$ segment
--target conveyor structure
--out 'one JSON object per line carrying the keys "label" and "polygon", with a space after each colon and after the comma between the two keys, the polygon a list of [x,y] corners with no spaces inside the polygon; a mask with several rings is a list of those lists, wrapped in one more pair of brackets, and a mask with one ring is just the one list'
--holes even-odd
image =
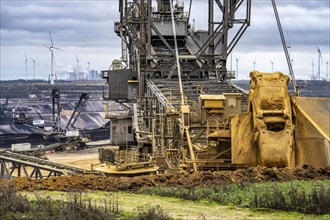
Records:
{"label": "conveyor structure", "polygon": [[71,166],[53,162],[46,160],[34,157],[24,155],[8,151],[0,150],[0,178],[26,177],[31,178],[47,178],[51,176],[57,176],[75,174],[84,174],[92,172],[90,171]]}
{"label": "conveyor structure", "polygon": [[[189,11],[184,12],[184,1],[162,0],[155,1],[147,0],[119,0],[120,20],[114,24],[115,33],[122,39],[122,55],[121,60],[115,60],[110,70],[102,71],[102,77],[107,79],[109,87],[108,99],[113,101],[134,103],[132,112],[124,118],[112,117],[111,142],[121,148],[118,158],[122,163],[144,163],[152,159],[162,170],[174,172],[182,168],[205,169],[218,169],[222,167],[231,167],[230,146],[230,137],[227,130],[222,139],[226,144],[220,143],[217,138],[211,136],[216,130],[229,128],[229,118],[247,108],[247,92],[229,82],[235,77],[235,72],[227,70],[227,58],[250,24],[251,0],[209,0],[204,2],[208,9],[208,25],[206,30],[196,30],[191,22],[192,16]],[[193,1],[189,1],[189,8],[193,7]]]}
{"label": "conveyor structure", "polygon": [[[215,170],[257,165],[268,166],[290,167],[299,166],[305,162],[315,165],[329,165],[329,137],[319,127],[305,116],[288,92],[289,78],[280,72],[270,73],[251,72],[251,89],[249,93],[231,83],[236,73],[227,70],[227,58],[250,24],[251,0],[203,0],[203,6],[207,6],[207,28],[203,30],[196,30],[192,21],[191,9],[196,1],[189,1],[188,12],[185,12],[184,1],[164,0],[119,0],[119,8],[120,20],[114,23],[114,31],[121,38],[122,48],[122,58],[113,62],[109,70],[102,71],[102,76],[109,86],[109,92],[106,98],[111,101],[131,103],[133,109],[124,117],[111,116],[111,144],[119,147],[115,164],[119,167],[133,167],[133,165],[153,162],[159,167],[159,171],[170,172],[178,172],[182,170]],[[301,124],[311,125],[306,132]],[[310,159],[322,154],[322,160]],[[315,131],[315,137],[310,138],[310,131]],[[293,73],[290,78],[295,83]],[[303,124],[303,117],[307,120]]]}

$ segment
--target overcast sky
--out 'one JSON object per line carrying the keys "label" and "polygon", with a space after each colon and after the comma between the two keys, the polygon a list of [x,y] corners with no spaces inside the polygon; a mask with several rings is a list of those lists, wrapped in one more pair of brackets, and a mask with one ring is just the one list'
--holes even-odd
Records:
{"label": "overcast sky", "polygon": [[[93,0],[70,0],[62,1],[40,0],[1,0],[1,17],[0,80],[19,79],[25,79],[25,51],[29,60],[28,65],[28,79],[33,79],[33,64],[30,58],[36,59],[36,79],[47,79],[50,72],[50,58],[49,51],[43,44],[50,45],[48,31],[52,33],[54,45],[63,50],[55,50],[55,70],[60,78],[68,78],[65,72],[72,71],[76,64],[76,54],[80,60],[80,70],[87,71],[87,61],[91,61],[91,69],[101,70],[109,68],[113,59],[120,58],[120,40],[113,31],[113,23],[119,19],[118,6],[118,0],[105,0],[101,1]],[[278,10],[288,45],[290,43],[292,48],[291,53],[295,75],[299,79],[310,79],[312,74],[312,65],[314,61],[314,75],[318,69],[318,57],[316,45],[321,49],[323,64],[321,62],[321,77],[326,78],[327,72],[327,63],[330,59],[329,51],[330,27],[330,0],[276,0]],[[252,0],[252,10],[251,25],[234,50],[232,58],[228,63],[228,68],[236,71],[236,59],[238,59],[238,79],[248,79],[248,74],[254,67],[255,61],[257,70],[270,73],[272,61],[274,70],[288,73],[288,70],[270,0]],[[197,29],[207,29],[207,0],[193,1],[191,18],[195,19]],[[188,0],[185,5],[188,11]]]}

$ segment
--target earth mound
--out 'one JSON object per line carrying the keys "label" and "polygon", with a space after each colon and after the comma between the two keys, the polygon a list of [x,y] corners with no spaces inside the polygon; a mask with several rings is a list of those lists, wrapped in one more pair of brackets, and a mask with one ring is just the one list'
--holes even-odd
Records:
{"label": "earth mound", "polygon": [[[320,167],[318,168],[306,165],[301,168],[292,169],[286,168],[275,168],[253,167],[231,171],[211,171],[191,173],[183,172],[179,174],[163,174],[128,177],[109,176],[109,177],[93,175],[75,176],[65,176],[53,177],[46,179],[39,179],[17,178],[10,180],[19,190],[54,190],[58,191],[83,190],[92,190],[115,191],[120,190],[135,191],[143,187],[157,186],[162,187],[166,186],[197,187],[206,187],[222,185],[234,183],[274,182],[281,182],[295,180],[321,180],[330,179],[330,167]],[[2,179],[0,183],[6,181]]]}

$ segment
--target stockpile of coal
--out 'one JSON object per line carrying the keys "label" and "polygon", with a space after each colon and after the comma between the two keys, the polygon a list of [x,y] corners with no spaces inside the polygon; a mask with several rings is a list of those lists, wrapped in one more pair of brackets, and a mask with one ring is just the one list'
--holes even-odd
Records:
{"label": "stockpile of coal", "polygon": [[[307,165],[303,167],[294,169],[284,168],[269,168],[257,167],[241,169],[235,171],[199,172],[194,173],[166,174],[150,175],[130,177],[108,177],[92,175],[78,176],[70,176],[52,177],[48,179],[36,179],[18,178],[11,180],[19,190],[54,190],[58,191],[79,190],[96,190],[113,191],[120,190],[135,191],[143,187],[156,186],[162,187],[167,186],[192,187],[207,187],[223,185],[235,183],[275,182],[281,182],[295,180],[325,180],[330,179],[330,167],[323,167],[317,168]],[[5,182],[9,180],[1,180]]]}

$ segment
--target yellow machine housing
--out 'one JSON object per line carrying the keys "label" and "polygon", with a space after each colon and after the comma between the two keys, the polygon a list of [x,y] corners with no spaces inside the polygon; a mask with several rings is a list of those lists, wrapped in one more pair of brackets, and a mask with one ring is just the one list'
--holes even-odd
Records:
{"label": "yellow machine housing", "polygon": [[[232,163],[237,164],[253,166],[259,165],[269,167],[289,167],[300,166],[306,163],[317,166],[329,165],[329,129],[320,127],[317,122],[310,117],[299,102],[304,103],[301,98],[293,98],[289,95],[288,90],[289,77],[280,72],[270,73],[262,73],[255,71],[250,73],[251,82],[250,87],[248,112],[239,114],[232,118],[231,123],[232,153]],[[323,119],[329,123],[329,106],[324,106],[325,108]],[[318,99],[318,103],[322,102]]]}

